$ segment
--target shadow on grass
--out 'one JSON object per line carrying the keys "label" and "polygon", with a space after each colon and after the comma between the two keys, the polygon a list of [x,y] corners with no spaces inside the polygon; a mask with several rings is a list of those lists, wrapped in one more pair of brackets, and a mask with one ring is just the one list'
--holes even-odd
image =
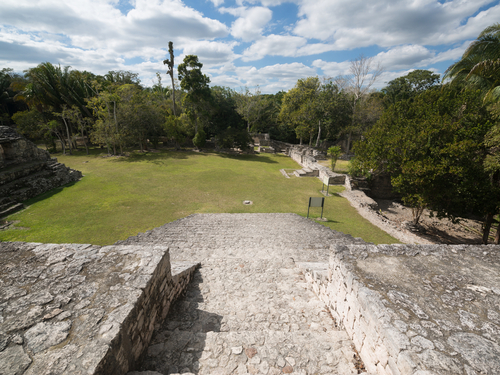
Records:
{"label": "shadow on grass", "polygon": [[214,153],[214,155],[217,155],[223,158],[231,159],[236,160],[253,161],[272,164],[278,164],[278,162],[274,160],[273,160],[267,156],[259,155],[236,155],[221,153]]}
{"label": "shadow on grass", "polygon": [[273,164],[278,164],[278,161],[276,161],[267,156],[259,155],[235,155],[217,152],[213,150],[206,150],[199,152],[188,150],[172,151],[163,151],[151,153],[152,152],[139,153],[141,152],[135,152],[125,157],[120,157],[112,159],[113,162],[120,163],[148,162],[158,164],[163,164],[163,162],[169,159],[186,159],[190,156],[217,156],[226,159],[248,161],[252,161]]}
{"label": "shadow on grass", "polygon": [[112,159],[112,162],[119,163],[128,163],[145,162],[157,164],[159,165],[164,164],[165,161],[169,159],[176,159],[178,160],[183,159],[187,159],[189,155],[195,154],[194,152],[188,151],[161,151],[159,152],[151,152],[139,153],[135,152],[129,155],[130,156],[119,157]]}
{"label": "shadow on grass", "polygon": [[49,198],[61,192],[65,188],[70,187],[74,185],[80,181],[76,181],[67,184],[60,187],[55,188],[47,192],[41,194],[33,198],[31,198],[23,202],[24,206],[29,206],[38,202]]}

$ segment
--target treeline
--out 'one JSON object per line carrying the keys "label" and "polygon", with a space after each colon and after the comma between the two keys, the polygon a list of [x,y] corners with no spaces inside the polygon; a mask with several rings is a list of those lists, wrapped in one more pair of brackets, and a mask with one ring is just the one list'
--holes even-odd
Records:
{"label": "treeline", "polygon": [[[46,61],[20,75],[7,68],[0,70],[0,123],[8,125],[15,125],[19,131],[34,140],[42,140],[50,150],[56,150],[56,140],[61,145],[64,153],[72,153],[79,139],[88,150],[88,142],[106,147],[109,154],[121,154],[126,147],[137,146],[142,150],[166,140],[178,148],[188,139],[197,147],[202,147],[207,139],[213,140],[217,149],[238,148],[244,150],[252,144],[248,133],[269,133],[272,139],[294,143],[305,142],[320,147],[345,139],[347,152],[352,139],[374,124],[383,110],[384,101],[382,93],[368,91],[373,82],[358,88],[346,77],[320,80],[317,76],[301,79],[291,91],[272,94],[262,94],[259,89],[236,91],[226,87],[209,86],[210,80],[202,71],[203,65],[194,54],[187,56],[177,69],[178,80],[175,80],[173,46],[169,43],[170,59],[165,60],[173,86],[162,82],[162,74],[157,73],[157,82],[151,87],[143,87],[137,74],[127,71],[111,71],[104,75],[57,66]],[[362,57],[352,62],[353,73],[359,67],[369,68],[372,60]],[[368,77],[368,71],[364,71],[358,80]]]}
{"label": "treeline", "polygon": [[[383,91],[387,105],[379,119],[354,146],[356,157],[351,163],[353,173],[363,174],[369,177],[375,173],[390,175],[394,189],[401,194],[404,203],[413,209],[414,224],[417,224],[425,207],[436,212],[438,217],[456,221],[463,217],[483,219],[483,243],[488,243],[490,229],[500,211],[500,64],[500,23],[484,30],[465,52],[462,59],[448,68],[444,76],[444,84],[437,85],[433,75],[417,71],[392,81]],[[495,244],[500,242],[500,224],[495,236]]]}
{"label": "treeline", "polygon": [[62,67],[46,62],[25,71],[23,75],[15,74],[11,69],[5,68],[0,71],[0,124],[14,126],[31,139],[44,141],[50,150],[55,151],[57,140],[61,144],[64,153],[73,151],[77,138],[88,148],[87,139],[93,144],[106,147],[109,154],[121,154],[125,147],[136,146],[142,150],[150,146],[156,147],[161,140],[168,140],[178,147],[187,140],[192,140],[197,147],[202,147],[206,139],[212,139],[218,149],[236,148],[245,149],[252,143],[248,132],[271,132],[276,139],[294,141],[284,132],[286,140],[281,135],[278,119],[283,93],[272,95],[262,95],[257,91],[251,94],[249,90],[241,92],[218,86],[209,87],[209,78],[201,72],[202,65],[194,55],[189,55],[178,67],[178,79],[175,96],[171,86],[163,85],[161,73],[157,73],[157,82],[151,87],[142,86],[137,74],[127,71],[112,71],[102,76],[85,71],[74,70],[69,67]]}

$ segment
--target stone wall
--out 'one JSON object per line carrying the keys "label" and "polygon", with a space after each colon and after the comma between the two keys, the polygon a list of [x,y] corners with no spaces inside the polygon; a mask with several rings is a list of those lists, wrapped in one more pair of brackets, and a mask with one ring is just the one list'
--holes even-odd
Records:
{"label": "stone wall", "polygon": [[252,138],[255,145],[264,146],[270,146],[270,137],[268,133],[260,134],[262,133],[250,133],[251,138]]}
{"label": "stone wall", "polygon": [[100,246],[70,244],[0,243],[0,262],[2,268],[0,282],[0,373],[7,375],[92,374],[123,374],[134,369],[149,342],[155,328],[167,314],[171,304],[184,289],[198,265],[192,262],[185,262],[171,265],[168,249],[160,246]]}
{"label": "stone wall", "polygon": [[0,198],[4,197],[8,197],[16,202],[22,202],[48,191],[72,182],[78,181],[82,176],[81,172],[69,168],[58,162],[56,158],[51,158],[48,152],[39,148],[34,144],[20,135],[11,128],[6,126],[0,126]]}
{"label": "stone wall", "polygon": [[317,175],[325,184],[332,185],[344,185],[346,180],[346,175],[333,172],[327,167],[323,166],[318,163],[316,158],[320,157],[320,153],[316,150],[309,147],[303,146],[293,145],[289,145],[288,151],[288,155],[295,161],[303,167],[308,168],[314,171],[318,171]]}
{"label": "stone wall", "polygon": [[500,279],[497,274],[500,267],[500,246],[392,245],[360,245],[338,246],[332,245],[329,264],[306,263],[300,264],[318,296],[325,302],[338,324],[344,328],[352,339],[368,371],[380,375],[496,374],[500,374],[500,315],[497,310],[500,303]]}

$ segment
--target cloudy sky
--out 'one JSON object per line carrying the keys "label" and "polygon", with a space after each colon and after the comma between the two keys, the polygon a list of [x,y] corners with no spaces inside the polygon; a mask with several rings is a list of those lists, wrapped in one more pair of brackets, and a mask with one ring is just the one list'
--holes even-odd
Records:
{"label": "cloudy sky", "polygon": [[[379,89],[389,81],[414,69],[429,69],[441,74],[461,56],[468,44],[486,27],[500,21],[500,1],[479,0],[182,0],[0,0],[0,68],[9,67],[19,72],[45,61],[99,74],[112,70],[128,70],[139,73],[143,84],[150,87],[154,82],[156,72],[167,72],[162,62],[167,56],[168,42],[173,40],[176,66],[187,54],[195,54],[204,65],[203,72],[211,77],[211,85],[227,86],[238,90],[246,86],[252,89],[259,86],[262,92],[273,93],[293,87],[298,79],[311,76],[330,77],[349,74],[349,62],[362,54],[381,64],[385,71],[377,83]],[[163,84],[169,84],[168,76],[164,74]]]}

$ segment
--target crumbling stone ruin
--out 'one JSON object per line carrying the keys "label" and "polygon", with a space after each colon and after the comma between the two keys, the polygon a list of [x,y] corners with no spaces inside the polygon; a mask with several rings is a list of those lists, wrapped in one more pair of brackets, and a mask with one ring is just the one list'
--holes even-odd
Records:
{"label": "crumbling stone ruin", "polygon": [[400,245],[372,245],[294,214],[195,214],[106,247],[76,244],[0,243],[0,373],[10,375],[99,374],[149,375],[240,374],[439,375],[496,375],[500,373],[500,277],[500,246]]}
{"label": "crumbling stone ruin", "polygon": [[48,152],[41,149],[18,133],[13,128],[6,126],[0,126],[0,217],[6,216],[23,206],[22,202],[48,191],[66,184],[79,180],[82,176],[81,172],[71,169],[58,162],[56,158],[51,158]]}

